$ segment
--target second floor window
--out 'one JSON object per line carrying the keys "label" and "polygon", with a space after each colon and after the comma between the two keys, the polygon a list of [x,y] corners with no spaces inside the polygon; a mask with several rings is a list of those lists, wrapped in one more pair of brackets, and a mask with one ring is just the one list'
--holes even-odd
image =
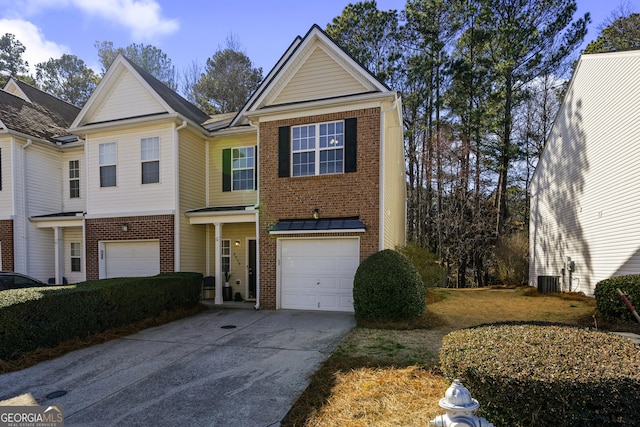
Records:
{"label": "second floor window", "polygon": [[99,154],[100,176],[100,187],[112,187],[116,186],[116,170],[117,156],[116,145],[115,141],[110,143],[105,143],[99,144]]}
{"label": "second floor window", "polygon": [[141,139],[141,158],[142,184],[159,183],[159,162],[160,156],[159,137],[153,137],[151,138],[145,138]]}
{"label": "second floor window", "polygon": [[292,176],[301,176],[343,173],[344,169],[344,121],[333,122],[292,127]]}
{"label": "second floor window", "polygon": [[254,170],[255,164],[254,147],[245,147],[241,148],[234,148],[232,151],[232,174],[233,190],[241,190],[254,189]]}
{"label": "second floor window", "polygon": [[80,198],[80,179],[79,160],[70,160],[69,163],[69,190],[70,198]]}

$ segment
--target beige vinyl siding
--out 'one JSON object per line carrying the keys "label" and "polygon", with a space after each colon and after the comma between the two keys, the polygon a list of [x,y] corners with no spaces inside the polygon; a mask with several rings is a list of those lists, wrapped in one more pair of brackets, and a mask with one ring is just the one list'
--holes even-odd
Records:
{"label": "beige vinyl siding", "polygon": [[[246,147],[257,146],[257,135],[254,130],[245,134],[239,135],[221,137],[209,142],[209,174],[208,178],[209,182],[209,195],[208,206],[244,206],[253,205],[257,203],[257,191],[253,190],[247,190],[223,192],[222,189],[222,150],[229,148]],[[260,185],[258,180],[258,186]]]}
{"label": "beige vinyl siding", "polygon": [[384,186],[383,203],[384,207],[383,218],[383,249],[393,249],[399,246],[404,246],[406,242],[406,212],[405,208],[406,192],[406,181],[403,138],[402,128],[398,122],[396,109],[386,112],[384,117],[385,121],[384,126],[385,137],[384,154],[384,169],[383,174]]}
{"label": "beige vinyl siding", "polygon": [[[84,148],[79,148],[68,151],[65,151],[62,156],[62,163],[61,168],[62,174],[61,178],[62,184],[63,206],[63,211],[69,212],[76,211],[85,211],[86,194],[87,190],[86,185],[86,173],[84,159]],[[76,160],[79,162],[79,170],[80,198],[70,198],[69,162]]]}
{"label": "beige vinyl siding", "polygon": [[[233,289],[233,293],[240,292],[245,299],[246,297],[246,288],[248,277],[247,242],[247,238],[255,238],[255,223],[231,223],[223,225],[221,238],[230,240],[231,248],[231,255],[230,259],[231,273],[230,283]],[[210,258],[209,263],[211,267],[211,274],[213,274],[216,256],[215,251],[215,235],[214,226],[210,225],[210,239],[208,243],[209,247]],[[236,239],[240,241],[240,246],[236,248],[235,243]],[[235,284],[237,280],[240,280],[240,285]],[[224,276],[220,279],[224,281]]]}
{"label": "beige vinyl siding", "polygon": [[1,184],[2,186],[0,192],[0,219],[10,219],[15,212],[16,207],[14,205],[14,187],[15,183],[14,178],[15,173],[14,164],[16,159],[13,153],[13,143],[11,137],[0,137],[0,153],[1,157],[0,162]]}
{"label": "beige vinyl siding", "polygon": [[[85,280],[85,270],[84,272],[85,265],[84,261],[85,253],[82,229],[81,227],[69,227],[64,229],[63,233],[64,255],[64,270],[63,275],[67,280],[69,284],[73,283],[77,283]],[[81,249],[81,272],[71,272],[71,243],[80,243]]]}
{"label": "beige vinyl siding", "polygon": [[91,123],[108,121],[118,119],[127,118],[166,112],[162,105],[151,94],[131,73],[122,68],[118,77],[113,85],[108,92],[104,94],[99,107],[90,117],[85,117],[83,121]]}
{"label": "beige vinyl siding", "polygon": [[561,275],[561,269],[568,256],[576,263],[572,290],[592,294],[596,283],[610,276],[640,272],[640,194],[637,189],[640,154],[637,148],[640,137],[640,104],[640,86],[634,83],[640,66],[640,54],[636,52],[583,56],[562,108],[555,122],[546,148],[535,176],[532,188],[536,203],[532,208],[532,220],[531,241],[533,257],[530,272],[530,284],[535,284],[539,275]]}
{"label": "beige vinyl siding", "polygon": [[[89,200],[87,206],[88,214],[93,215],[108,215],[137,214],[171,212],[175,209],[175,173],[173,145],[173,123],[162,126],[144,127],[119,133],[111,133],[95,135],[89,135],[86,144]],[[159,137],[160,145],[160,183],[141,184],[141,138]],[[115,142],[117,151],[116,180],[117,186],[100,188],[99,144]]]}
{"label": "beige vinyl siding", "polygon": [[366,92],[368,89],[350,74],[325,51],[321,46],[317,46],[311,54],[282,90],[275,98],[272,104],[281,104],[341,96]]}
{"label": "beige vinyl siding", "polygon": [[189,210],[204,207],[206,202],[205,155],[205,142],[202,136],[191,134],[184,130],[179,133],[180,139],[178,144],[179,148],[180,200],[179,214],[180,240],[180,270],[205,273],[206,267],[206,228],[202,225],[190,225],[189,220],[184,214]]}

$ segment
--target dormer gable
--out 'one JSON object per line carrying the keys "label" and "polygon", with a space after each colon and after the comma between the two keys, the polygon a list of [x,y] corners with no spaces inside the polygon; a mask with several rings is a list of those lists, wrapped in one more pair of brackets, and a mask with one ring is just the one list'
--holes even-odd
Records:
{"label": "dormer gable", "polygon": [[27,102],[31,103],[32,102],[26,94],[21,88],[13,77],[10,77],[5,85],[3,89],[4,91],[9,93],[22,99]]}

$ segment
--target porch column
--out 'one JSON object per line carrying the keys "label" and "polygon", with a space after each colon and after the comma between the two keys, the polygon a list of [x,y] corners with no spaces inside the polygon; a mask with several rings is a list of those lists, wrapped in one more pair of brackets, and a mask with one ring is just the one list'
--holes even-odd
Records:
{"label": "porch column", "polygon": [[55,274],[55,284],[63,284],[64,260],[64,250],[63,239],[62,234],[63,228],[59,227],[54,227],[54,252]]}
{"label": "porch column", "polygon": [[221,237],[222,223],[216,222],[214,223],[215,229],[215,256],[214,260],[215,272],[215,295],[214,304],[223,304],[222,291],[222,281],[221,252]]}

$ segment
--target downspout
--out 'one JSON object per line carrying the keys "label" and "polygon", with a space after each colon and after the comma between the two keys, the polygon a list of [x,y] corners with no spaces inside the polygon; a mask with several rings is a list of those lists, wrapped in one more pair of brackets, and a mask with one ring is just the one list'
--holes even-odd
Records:
{"label": "downspout", "polygon": [[385,162],[384,164],[385,144],[385,122],[384,118],[387,112],[397,108],[398,98],[396,93],[394,100],[391,106],[381,112],[380,119],[380,129],[381,133],[380,144],[380,176],[379,180],[380,184],[379,193],[379,250],[384,250],[384,217],[385,213],[384,211],[385,207],[384,202],[384,192],[385,188],[384,183],[384,170]]}
{"label": "downspout", "polygon": [[260,134],[259,125],[257,126],[250,121],[250,125],[256,127],[257,141],[256,148],[256,180],[257,178],[256,194],[257,200],[254,206],[255,212],[255,224],[256,246],[256,251],[255,258],[256,267],[254,272],[256,285],[256,303],[254,307],[255,311],[260,309],[260,232],[259,218],[260,212],[259,213],[260,199],[260,186],[261,180],[258,179],[258,175],[260,170],[259,165],[259,159],[258,154],[260,146]]}
{"label": "downspout", "polygon": [[[22,229],[23,245],[25,257],[24,273],[29,274],[30,272],[28,268],[29,263],[28,258],[29,251],[28,250],[27,227],[27,199],[26,182],[27,178],[26,159],[26,149],[34,143],[30,137],[22,148],[22,172],[23,176],[22,183],[22,208],[23,214],[21,219],[22,221]],[[15,256],[14,258],[14,269],[15,267]]]}
{"label": "downspout", "polygon": [[183,120],[181,125],[175,128],[174,135],[174,161],[175,179],[174,186],[175,184],[174,194],[175,200],[174,229],[174,272],[180,272],[180,206],[179,197],[180,193],[179,188],[179,179],[180,175],[179,164],[179,131],[187,126],[187,121]]}

